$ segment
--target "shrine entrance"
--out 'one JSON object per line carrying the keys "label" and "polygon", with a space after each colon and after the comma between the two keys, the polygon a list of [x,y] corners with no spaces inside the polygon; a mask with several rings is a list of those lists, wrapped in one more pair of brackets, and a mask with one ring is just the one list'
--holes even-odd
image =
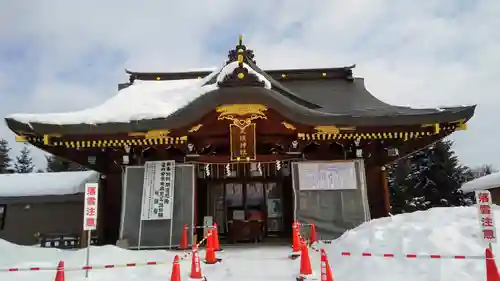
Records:
{"label": "shrine entrance", "polygon": [[284,238],[288,238],[291,234],[291,225],[293,220],[294,200],[291,175],[288,171],[288,162],[285,169],[277,170],[274,163],[237,163],[230,167],[226,164],[211,164],[209,173],[206,166],[200,166],[196,186],[196,204],[195,219],[198,229],[196,233],[198,237],[203,237],[205,231],[200,227],[217,223],[219,235],[222,243],[270,242]]}
{"label": "shrine entrance", "polygon": [[271,181],[266,182],[260,181],[255,181],[241,182],[236,181],[232,182],[208,183],[207,210],[207,215],[212,217],[213,221],[217,223],[220,236],[224,238],[228,243],[247,242],[262,242],[268,237],[279,237],[283,236],[284,229],[283,206],[283,187],[281,182]]}

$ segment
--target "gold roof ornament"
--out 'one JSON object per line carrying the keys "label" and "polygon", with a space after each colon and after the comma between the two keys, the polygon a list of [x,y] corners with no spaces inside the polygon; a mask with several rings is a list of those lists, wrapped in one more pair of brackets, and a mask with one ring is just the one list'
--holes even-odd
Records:
{"label": "gold roof ornament", "polygon": [[163,138],[168,137],[169,133],[170,135],[170,130],[150,130],[152,131],[148,131],[145,136],[146,139],[153,138]]}
{"label": "gold roof ornament", "polygon": [[331,125],[332,126],[318,126],[314,127],[314,131],[315,129],[318,134],[339,134],[340,132],[339,128],[335,126]]}
{"label": "gold roof ornament", "polygon": [[220,113],[217,120],[228,120],[233,121],[233,124],[243,130],[250,125],[253,120],[260,119],[268,119],[264,112],[268,110],[267,106],[260,104],[228,104],[216,107],[216,112]]}
{"label": "gold roof ornament", "polygon": [[228,115],[237,116],[257,115],[265,119],[266,117],[264,112],[268,110],[267,106],[260,104],[228,104],[224,105],[216,107],[216,112],[221,113],[218,119],[221,120]]}
{"label": "gold roof ornament", "polygon": [[290,130],[294,131],[292,130],[296,130],[296,127],[293,125],[287,122],[284,121],[280,123],[287,129]]}
{"label": "gold roof ornament", "polygon": [[198,124],[194,126],[189,129],[188,132],[191,133],[199,131],[200,129],[203,125],[204,124]]}

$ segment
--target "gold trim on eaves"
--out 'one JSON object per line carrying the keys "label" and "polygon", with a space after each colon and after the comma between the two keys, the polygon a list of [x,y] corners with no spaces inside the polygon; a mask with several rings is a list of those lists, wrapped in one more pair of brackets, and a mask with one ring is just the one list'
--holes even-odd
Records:
{"label": "gold trim on eaves", "polygon": [[372,139],[378,140],[387,139],[402,139],[404,140],[420,138],[421,137],[435,135],[435,133],[429,132],[387,132],[383,133],[377,132],[378,133],[346,133],[332,134],[328,134],[312,133],[314,134],[300,133],[298,135],[298,140],[341,140]]}
{"label": "gold trim on eaves", "polygon": [[155,138],[120,139],[96,140],[63,140],[53,139],[47,136],[43,137],[26,137],[27,141],[34,144],[42,144],[50,146],[58,147],[75,148],[104,148],[113,147],[136,146],[166,145],[173,144],[184,144],[187,140],[187,136],[177,137]]}

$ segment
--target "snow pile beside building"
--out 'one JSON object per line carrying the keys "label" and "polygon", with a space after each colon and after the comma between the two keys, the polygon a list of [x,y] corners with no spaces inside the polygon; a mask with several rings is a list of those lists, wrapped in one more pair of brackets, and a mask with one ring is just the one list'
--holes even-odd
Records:
{"label": "snow pile beside building", "polygon": [[[481,241],[475,206],[465,208],[440,208],[371,221],[347,233],[326,247],[329,253],[330,263],[333,269],[334,280],[351,280],[368,281],[373,280],[400,281],[452,281],[456,280],[485,281],[485,260],[442,260],[369,257],[341,257],[340,252],[345,251],[402,254],[400,253],[431,254],[484,255],[484,246]],[[233,280],[265,280],[286,281],[293,280],[299,270],[300,260],[293,261],[286,258],[290,251],[290,247],[255,247],[248,245],[246,249],[242,247],[226,248],[225,252],[218,254],[223,260],[221,264],[213,265],[201,265],[208,280],[228,281]],[[92,248],[91,263],[96,265],[111,264],[120,264],[145,261],[170,261],[167,265],[131,268],[118,268],[93,271],[90,276],[92,281],[116,280],[126,281],[137,280],[169,280],[170,262],[177,252],[159,251],[128,251],[111,246]],[[67,267],[84,265],[86,251],[62,251],[51,249],[38,249],[31,247],[23,247],[1,242],[0,251],[10,255],[0,255],[0,264],[2,268],[13,266],[55,266],[58,260],[65,260]],[[34,280],[44,281],[53,280],[54,272],[1,272],[0,279],[21,281]],[[67,272],[66,281],[84,281],[84,272],[77,272]],[[189,259],[181,262],[182,279],[187,280],[190,264]],[[319,254],[311,250],[312,265],[315,272],[319,273]],[[500,217],[500,209],[496,208],[497,217]],[[499,253],[500,248],[496,247],[494,252]]]}
{"label": "snow pile beside building", "polygon": [[84,191],[85,183],[98,181],[98,173],[94,171],[76,171],[72,172],[37,173],[26,173],[4,174],[0,175],[0,197],[11,197],[34,196],[59,195],[67,195],[81,193]]}
{"label": "snow pile beside building", "polygon": [[[369,252],[382,254],[386,253],[395,254],[430,254],[482,256],[487,245],[483,243],[478,220],[477,208],[472,207],[438,208],[370,221],[353,230],[348,232],[328,246],[329,255],[337,275],[347,278],[341,280],[406,280],[485,280],[485,260],[460,260],[415,259],[372,257],[340,257],[339,251],[349,251],[355,253]],[[500,216],[500,208],[495,206],[496,217]],[[494,246],[495,253],[499,253],[500,247]],[[367,278],[366,272],[370,272],[370,278]]]}

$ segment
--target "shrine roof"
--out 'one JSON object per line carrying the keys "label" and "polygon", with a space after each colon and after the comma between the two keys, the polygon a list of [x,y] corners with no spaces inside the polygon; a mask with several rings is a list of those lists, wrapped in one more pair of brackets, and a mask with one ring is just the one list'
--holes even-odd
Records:
{"label": "shrine roof", "polygon": [[390,105],[378,99],[366,89],[363,78],[355,78],[352,74],[353,66],[336,68],[277,70],[265,71],[259,68],[254,59],[253,51],[247,49],[241,42],[237,47],[229,52],[229,58],[225,65],[210,73],[205,71],[161,73],[150,73],[127,71],[131,77],[130,82],[121,86],[117,94],[98,106],[73,112],[38,114],[14,114],[7,117],[6,121],[10,129],[17,133],[54,134],[105,134],[162,129],[172,129],[188,126],[214,110],[218,105],[240,103],[264,104],[277,111],[286,118],[299,123],[309,125],[378,126],[394,126],[439,123],[470,119],[474,114],[475,106],[465,106],[417,109],[409,107]]}

